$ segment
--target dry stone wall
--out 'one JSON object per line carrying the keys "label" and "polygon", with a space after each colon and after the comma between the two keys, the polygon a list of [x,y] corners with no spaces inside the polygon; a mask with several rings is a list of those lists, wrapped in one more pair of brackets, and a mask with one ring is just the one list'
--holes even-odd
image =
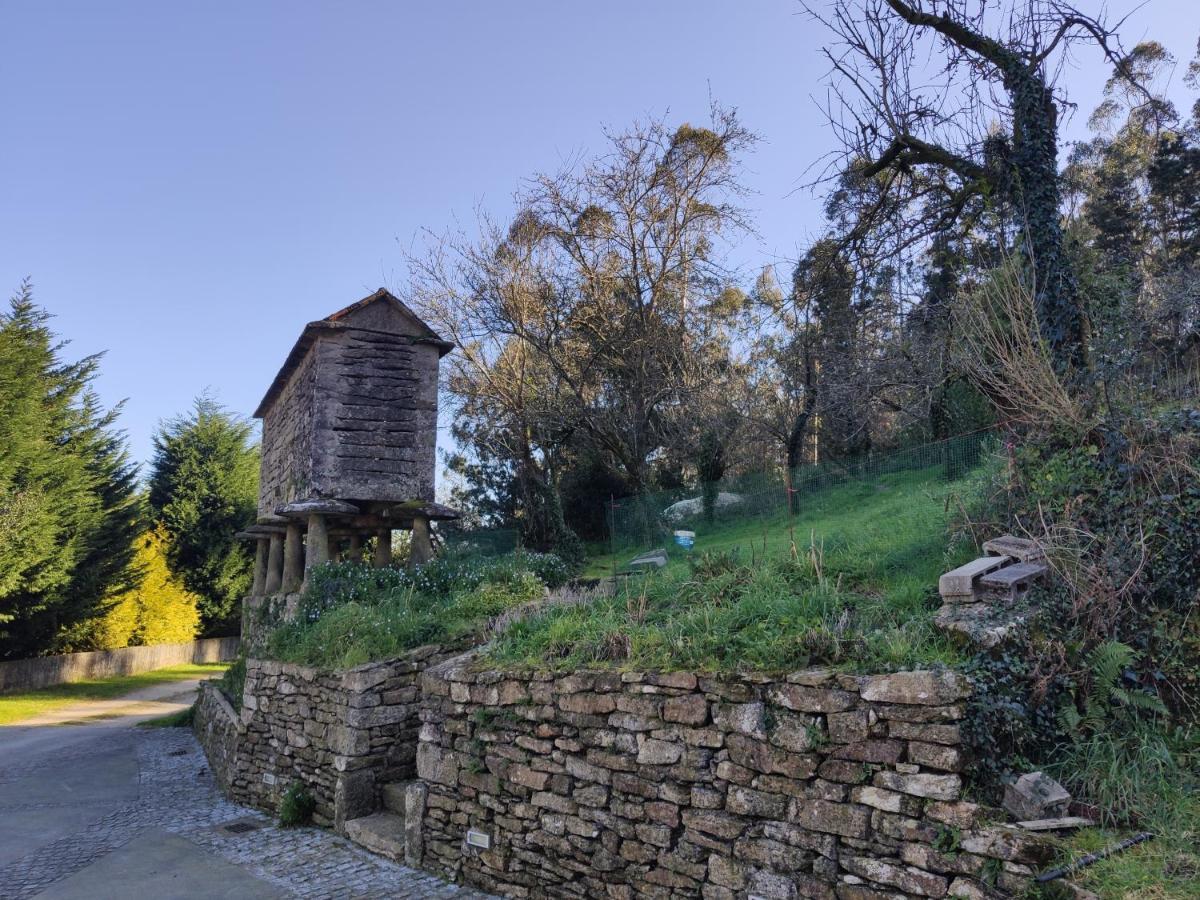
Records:
{"label": "dry stone wall", "polygon": [[960,730],[969,683],[953,673],[928,671],[861,677],[812,670],[777,678],[599,671],[561,675],[486,671],[469,654],[428,669],[421,682],[425,698],[417,757],[418,782],[408,788],[408,860],[431,870],[515,897],[812,898],[850,900],[903,897],[986,897],[1022,886],[1044,851],[1036,840],[1007,826],[988,824],[989,812],[961,798],[964,754]]}
{"label": "dry stone wall", "polygon": [[305,785],[316,801],[315,822],[341,828],[345,820],[370,814],[377,808],[382,784],[413,778],[419,718],[419,674],[424,667],[447,656],[439,646],[425,646],[396,659],[333,673],[272,660],[248,659],[242,707],[231,736],[218,690],[206,690],[198,707],[195,726],[217,780],[235,800],[274,812],[282,795],[294,781]]}
{"label": "dry stone wall", "polygon": [[207,681],[201,683],[193,719],[193,728],[204,751],[216,783],[223,792],[229,795],[236,774],[237,758],[241,733],[239,716],[215,682]]}

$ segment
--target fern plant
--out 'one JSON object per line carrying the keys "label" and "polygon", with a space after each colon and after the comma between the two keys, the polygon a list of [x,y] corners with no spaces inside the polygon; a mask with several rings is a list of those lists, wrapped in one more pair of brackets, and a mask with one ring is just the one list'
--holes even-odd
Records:
{"label": "fern plant", "polygon": [[1122,683],[1124,673],[1136,660],[1136,653],[1130,646],[1115,640],[1110,640],[1096,646],[1088,656],[1089,685],[1082,699],[1082,713],[1077,703],[1067,703],[1059,712],[1059,725],[1068,733],[1096,733],[1114,720],[1126,722],[1142,713],[1166,714],[1167,710],[1157,695],[1138,689],[1128,690]]}

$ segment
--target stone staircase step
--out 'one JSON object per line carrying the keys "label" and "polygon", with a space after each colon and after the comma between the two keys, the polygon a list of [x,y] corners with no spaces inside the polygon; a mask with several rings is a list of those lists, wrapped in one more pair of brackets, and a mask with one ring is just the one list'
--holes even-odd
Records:
{"label": "stone staircase step", "polygon": [[940,576],[939,583],[939,592],[943,598],[956,597],[972,597],[974,589],[974,583],[977,578],[999,568],[1009,561],[1010,557],[1003,556],[986,556],[965,564]]}
{"label": "stone staircase step", "polygon": [[406,810],[405,799],[406,790],[411,781],[398,781],[383,784],[381,788],[381,800],[383,808],[404,818]]}
{"label": "stone staircase step", "polygon": [[368,816],[347,820],[345,824],[346,837],[368,850],[398,862],[404,863],[405,833],[404,818],[390,812],[379,812]]}
{"label": "stone staircase step", "polygon": [[1045,559],[1045,552],[1041,545],[1030,539],[1016,537],[1012,535],[1004,535],[987,541],[983,545],[983,552],[988,554],[1008,556],[1021,562],[1037,562]]}
{"label": "stone staircase step", "polygon": [[992,571],[981,576],[979,580],[980,585],[986,588],[997,590],[1025,589],[1035,580],[1044,576],[1048,569],[1047,564],[1035,562],[1022,562]]}

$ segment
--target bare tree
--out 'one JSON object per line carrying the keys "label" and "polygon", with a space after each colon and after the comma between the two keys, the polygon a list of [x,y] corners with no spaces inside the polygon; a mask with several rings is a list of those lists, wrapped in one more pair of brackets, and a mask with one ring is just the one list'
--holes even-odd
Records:
{"label": "bare tree", "polygon": [[[860,244],[898,230],[910,245],[952,228],[969,229],[985,209],[1002,208],[1021,235],[1025,257],[1037,275],[1036,302],[1040,336],[1050,345],[1057,367],[1063,371],[1086,364],[1085,321],[1075,279],[1065,254],[1059,207],[1058,119],[1067,101],[1055,92],[1056,77],[1077,47],[1086,43],[1098,48],[1132,85],[1137,83],[1110,25],[1060,0],[835,0],[828,11],[805,7],[834,32],[838,41],[825,51],[832,65],[830,122],[843,145],[832,166],[836,174],[875,183],[874,197],[865,192],[849,237]],[[941,62],[930,67],[923,60],[936,54]]]}
{"label": "bare tree", "polygon": [[485,388],[514,406],[513,372],[499,369],[501,359],[529,359],[538,371],[537,390],[521,394],[521,408],[538,433],[582,436],[616,462],[636,490],[647,488],[650,458],[672,440],[671,429],[688,420],[678,412],[709,387],[713,362],[727,356],[721,322],[731,316],[731,275],[722,264],[719,241],[750,226],[739,202],[745,192],[739,180],[739,156],[755,142],[733,112],[714,107],[709,125],[670,128],[660,119],[609,135],[608,153],[587,163],[536,178],[516,198],[517,213],[507,229],[482,220],[479,237],[458,237],[436,242],[426,256],[412,259],[414,305],[458,344],[460,360],[452,366],[470,368],[475,378],[456,383],[471,392]]}

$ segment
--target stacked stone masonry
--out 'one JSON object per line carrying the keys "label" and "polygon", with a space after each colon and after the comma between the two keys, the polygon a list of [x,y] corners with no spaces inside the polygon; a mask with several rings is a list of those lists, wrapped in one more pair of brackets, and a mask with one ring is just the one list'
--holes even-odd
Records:
{"label": "stacked stone masonry", "polygon": [[214,680],[201,683],[193,720],[194,731],[207,759],[216,784],[225,795],[231,795],[236,773],[241,730],[239,717]]}
{"label": "stacked stone masonry", "polygon": [[781,677],[583,672],[566,675],[483,671],[469,654],[429,668],[421,680],[425,698],[417,757],[418,782],[408,788],[408,861],[450,877],[513,897],[683,898],[814,898],[842,900],[906,897],[988,897],[1022,888],[1046,851],[1036,838],[992,821],[991,812],[961,798],[965,756],[960,731],[969,684],[954,673],[925,671],[864,677],[809,671]]}
{"label": "stacked stone masonry", "polygon": [[383,784],[413,778],[420,705],[419,678],[422,668],[447,656],[438,646],[425,646],[394,660],[333,672],[269,660],[249,659],[242,705],[232,737],[226,724],[229,714],[221,706],[226,700],[212,687],[203,693],[195,726],[218,781],[234,800],[270,811],[276,811],[281,796],[293,782],[303,783],[316,801],[315,822],[342,830],[345,821],[375,812]]}

